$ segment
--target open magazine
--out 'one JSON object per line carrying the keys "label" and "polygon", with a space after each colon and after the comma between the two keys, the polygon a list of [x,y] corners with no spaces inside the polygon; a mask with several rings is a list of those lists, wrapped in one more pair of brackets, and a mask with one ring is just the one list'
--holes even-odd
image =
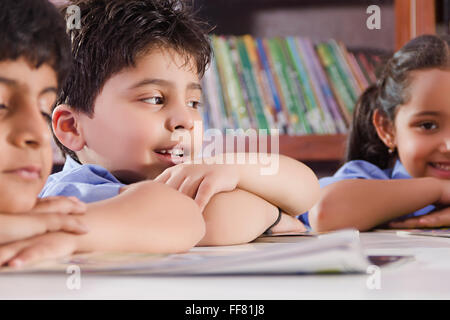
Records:
{"label": "open magazine", "polygon": [[[166,255],[148,254],[98,253],[76,255],[59,261],[41,263],[20,271],[21,272],[65,272],[68,266],[77,265],[83,273],[106,273],[160,275],[200,275],[247,274],[292,274],[315,273],[366,273],[368,267],[373,264],[384,264],[405,259],[406,257],[398,256],[368,257],[364,255],[360,244],[358,230],[344,230],[314,237],[305,237],[294,243],[255,243],[239,246],[195,248],[187,253]],[[1,269],[1,272],[14,272],[10,269]]]}

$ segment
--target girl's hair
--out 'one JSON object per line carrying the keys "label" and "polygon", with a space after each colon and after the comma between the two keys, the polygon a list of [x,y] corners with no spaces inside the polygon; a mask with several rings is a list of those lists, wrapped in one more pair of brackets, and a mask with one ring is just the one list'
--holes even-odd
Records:
{"label": "girl's hair", "polygon": [[407,102],[410,97],[408,90],[411,80],[410,73],[414,71],[434,68],[445,69],[450,68],[449,40],[433,35],[424,35],[411,40],[392,56],[385,65],[377,82],[366,89],[359,99],[354,110],[353,119],[348,141],[346,161],[355,160],[365,160],[374,164],[383,169],[389,167],[397,154],[388,152],[388,148],[379,138],[372,121],[373,114],[376,109],[380,110],[390,121],[394,121],[398,106]]}

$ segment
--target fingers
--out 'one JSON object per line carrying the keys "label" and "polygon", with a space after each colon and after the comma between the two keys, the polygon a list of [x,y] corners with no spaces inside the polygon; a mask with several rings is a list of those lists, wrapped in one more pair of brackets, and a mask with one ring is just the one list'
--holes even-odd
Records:
{"label": "fingers", "polygon": [[194,199],[200,184],[202,180],[202,178],[195,179],[190,177],[185,177],[187,178],[183,181],[178,190],[179,191],[184,194],[193,199]]}
{"label": "fingers", "polygon": [[84,214],[86,211],[86,204],[82,202],[75,197],[49,197],[45,198],[39,199],[36,205],[30,213],[48,213],[71,214]]}
{"label": "fingers", "polygon": [[216,189],[213,183],[211,183],[209,179],[205,178],[201,181],[201,182],[198,188],[198,190],[194,200],[199,206],[201,210],[202,212],[212,197],[216,192]]}
{"label": "fingers", "polygon": [[171,176],[171,174],[169,170],[165,170],[165,171],[155,178],[153,181],[162,183],[166,183],[167,181]]}
{"label": "fingers", "polygon": [[45,228],[47,232],[63,231],[66,232],[78,234],[84,234],[88,232],[88,228],[79,218],[73,217],[69,215],[53,214],[42,214],[36,218],[42,219],[43,223],[45,224]]}
{"label": "fingers", "polygon": [[0,247],[0,266],[4,266],[24,248],[28,245],[29,245],[29,241],[25,240],[6,245]]}
{"label": "fingers", "polygon": [[412,218],[402,221],[388,223],[391,228],[403,228],[407,229],[416,228],[435,228],[447,226],[450,226],[450,211],[445,209],[442,210],[422,216]]}

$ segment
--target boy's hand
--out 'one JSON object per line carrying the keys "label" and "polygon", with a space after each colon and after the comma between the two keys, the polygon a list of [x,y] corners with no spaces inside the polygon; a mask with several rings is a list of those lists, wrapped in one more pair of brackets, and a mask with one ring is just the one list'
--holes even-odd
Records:
{"label": "boy's hand", "polygon": [[402,221],[397,221],[389,223],[389,227],[402,229],[403,228],[407,229],[414,228],[431,228],[446,227],[450,226],[450,207],[448,207],[443,209],[432,212],[422,216],[410,218]]}
{"label": "boy's hand", "polygon": [[66,233],[58,232],[54,232],[24,240],[0,246],[0,266],[20,267],[43,260],[60,258],[75,253],[77,249],[75,236]]}
{"label": "boy's hand", "polygon": [[235,165],[211,164],[201,164],[183,163],[167,169],[157,177],[154,181],[164,183],[194,199],[202,211],[208,203],[213,195],[221,192],[234,190],[237,186],[239,181],[239,172]]}
{"label": "boy's hand", "polygon": [[271,230],[273,234],[279,233],[290,232],[302,232],[307,231],[307,229],[301,221],[300,221],[295,217],[289,215],[285,213],[282,213],[282,216],[280,220]]}
{"label": "boy's hand", "polygon": [[62,231],[79,234],[83,234],[87,232],[87,228],[75,215],[83,214],[86,210],[86,204],[72,198],[60,197],[52,197],[50,198],[38,199],[37,204],[30,212],[17,214],[12,214],[0,213],[0,244],[21,240],[49,232]]}

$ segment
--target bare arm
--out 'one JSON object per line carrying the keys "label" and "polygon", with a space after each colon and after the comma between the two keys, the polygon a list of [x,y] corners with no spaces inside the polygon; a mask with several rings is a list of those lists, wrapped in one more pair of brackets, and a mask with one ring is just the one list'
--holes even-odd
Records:
{"label": "bare arm", "polygon": [[253,194],[243,190],[237,189],[233,191],[219,193],[213,196],[203,212],[206,227],[205,237],[197,244],[201,246],[224,245],[230,245],[247,243],[255,239],[274,223],[278,216],[278,210],[275,206]]}
{"label": "bare arm", "polygon": [[302,163],[298,161],[282,155],[271,155],[278,156],[279,162],[278,170],[274,174],[268,175],[261,174],[262,170],[264,166],[259,164],[255,165],[251,164],[239,165],[240,178],[238,184],[238,188],[251,192],[268,201],[281,209],[288,214],[294,216],[306,212],[315,204],[319,197],[320,189],[317,178],[311,169]]}
{"label": "bare arm", "polygon": [[320,200],[309,212],[309,218],[312,228],[316,231],[327,231],[350,227],[356,228],[362,231],[370,229],[385,222],[420,209],[426,206],[437,202],[442,198],[443,188],[441,181],[433,178],[422,178],[391,180],[378,180],[352,179],[336,182],[322,189]]}
{"label": "bare arm", "polygon": [[80,219],[89,227],[89,233],[77,237],[77,251],[124,251],[162,253],[184,252],[194,246],[204,235],[204,222],[200,210],[192,199],[164,185],[150,181],[146,181],[126,187],[117,197],[87,205],[87,214]]}

